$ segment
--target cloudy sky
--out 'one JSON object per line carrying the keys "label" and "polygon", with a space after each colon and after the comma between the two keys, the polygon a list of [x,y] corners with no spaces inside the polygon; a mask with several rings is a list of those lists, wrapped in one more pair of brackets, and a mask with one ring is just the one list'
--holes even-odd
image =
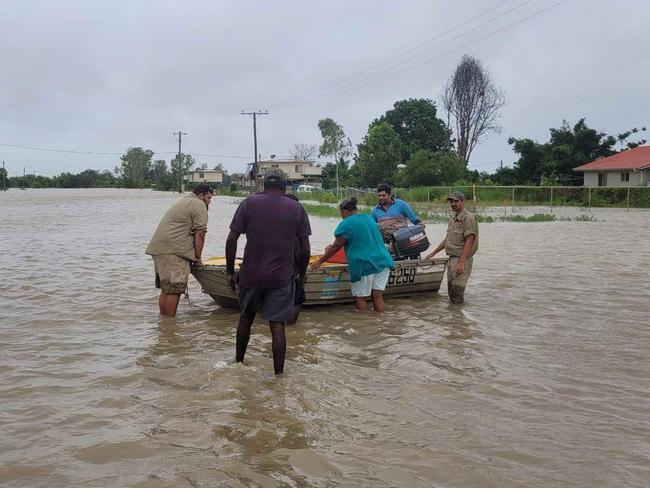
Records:
{"label": "cloudy sky", "polygon": [[253,158],[252,120],[240,111],[269,110],[258,122],[259,153],[286,157],[295,143],[320,144],[317,119],[331,117],[341,124],[355,145],[362,140],[370,121],[392,107],[395,100],[424,97],[439,100],[441,88],[464,53],[480,58],[506,95],[507,104],[502,113],[503,134],[490,136],[473,154],[469,167],[487,171],[516,159],[506,141],[510,136],[547,140],[549,128],[586,116],[588,124],[607,133],[650,124],[650,1],[636,0],[445,0],[213,1],[59,0],[55,1],[3,0],[1,5],[0,154],[12,175],[26,172],[49,175],[89,168],[112,169],[119,163],[119,156],[131,145],[155,150],[157,159],[170,159],[178,147],[173,131],[185,131],[183,149],[211,166],[219,162],[232,172],[239,171]]}

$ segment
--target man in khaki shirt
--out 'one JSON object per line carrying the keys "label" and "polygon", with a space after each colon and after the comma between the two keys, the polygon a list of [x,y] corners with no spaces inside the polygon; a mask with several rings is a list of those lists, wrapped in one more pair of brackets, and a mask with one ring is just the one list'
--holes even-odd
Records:
{"label": "man in khaki shirt", "polygon": [[447,271],[448,291],[451,303],[464,303],[464,291],[472,270],[473,256],[478,248],[478,227],[475,216],[464,208],[465,200],[464,194],[460,192],[452,192],[447,199],[454,214],[449,222],[446,237],[425,259],[429,259],[439,252],[444,248],[449,258]]}
{"label": "man in khaki shirt", "polygon": [[202,266],[201,257],[207,231],[208,215],[208,209],[213,193],[212,188],[206,184],[199,184],[190,194],[178,200],[166,213],[161,220],[146,250],[147,254],[152,255],[155,267],[155,286],[160,289],[159,304],[160,314],[175,317],[181,294],[186,292],[190,269],[190,263],[198,267]]}

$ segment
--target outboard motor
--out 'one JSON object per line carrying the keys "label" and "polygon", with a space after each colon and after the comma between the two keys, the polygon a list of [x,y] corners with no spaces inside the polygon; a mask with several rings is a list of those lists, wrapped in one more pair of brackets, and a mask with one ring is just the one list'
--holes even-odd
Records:
{"label": "outboard motor", "polygon": [[428,249],[430,245],[424,229],[421,225],[413,225],[396,230],[393,234],[391,241],[391,253],[395,259],[399,260],[410,259],[420,259],[421,253]]}

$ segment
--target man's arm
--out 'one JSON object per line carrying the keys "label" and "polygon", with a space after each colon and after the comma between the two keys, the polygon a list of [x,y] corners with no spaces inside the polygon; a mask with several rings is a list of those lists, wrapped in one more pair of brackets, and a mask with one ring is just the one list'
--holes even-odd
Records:
{"label": "man's arm", "polygon": [[402,201],[403,206],[402,207],[402,212],[412,223],[416,225],[421,223],[421,221],[410,206],[406,202]]}
{"label": "man's arm", "polygon": [[238,239],[241,234],[235,231],[231,230],[226,240],[226,268],[228,287],[234,292],[236,287],[235,270],[235,261],[237,249],[237,243]]}
{"label": "man's arm", "polygon": [[446,236],[440,243],[432,252],[425,256],[425,259],[430,259],[443,249],[445,248],[447,239]]}
{"label": "man's arm", "polygon": [[204,245],[206,232],[201,230],[194,233],[194,243],[195,255],[194,266],[201,267],[203,266],[202,260],[201,258]]}
{"label": "man's arm", "polygon": [[327,247],[325,253],[316,261],[312,264],[311,269],[312,271],[316,271],[321,265],[333,256],[339,249],[345,245],[346,240],[342,236],[338,236],[331,245]]}
{"label": "man's arm", "polygon": [[308,236],[303,237],[298,237],[298,242],[300,249],[300,253],[298,263],[298,270],[300,279],[304,281],[306,278],[306,273],[309,262],[311,255],[310,242]]}

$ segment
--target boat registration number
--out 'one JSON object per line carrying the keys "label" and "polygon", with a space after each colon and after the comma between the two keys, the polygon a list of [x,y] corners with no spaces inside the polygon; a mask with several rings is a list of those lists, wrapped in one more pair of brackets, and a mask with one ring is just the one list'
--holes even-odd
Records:
{"label": "boat registration number", "polygon": [[414,283],[416,274],[416,268],[401,268],[391,272],[388,282],[389,285],[398,284],[407,284]]}

